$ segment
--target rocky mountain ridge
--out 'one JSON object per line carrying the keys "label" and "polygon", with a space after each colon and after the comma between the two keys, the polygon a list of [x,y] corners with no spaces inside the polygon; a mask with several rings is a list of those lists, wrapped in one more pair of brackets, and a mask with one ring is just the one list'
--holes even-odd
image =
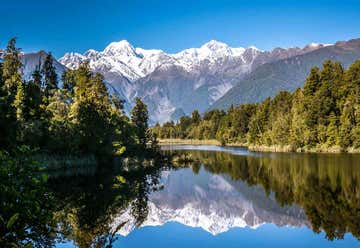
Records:
{"label": "rocky mountain ridge", "polygon": [[310,52],[326,46],[321,44],[311,44],[302,48],[297,47],[288,49],[276,48],[271,51],[263,51],[253,46],[246,48],[241,47],[233,48],[222,42],[213,40],[206,43],[199,48],[190,48],[175,54],[168,54],[161,50],[135,48],[127,41],[123,40],[118,42],[112,42],[102,51],[89,50],[83,54],[73,53],[66,53],[59,61],[65,66],[72,69],[77,68],[81,63],[88,61],[91,69],[104,75],[107,82],[131,105],[135,97],[142,97],[149,108],[152,123],[158,122],[162,123],[174,118],[175,113],[190,114],[194,108],[204,111],[220,98],[240,80],[259,66],[271,62]]}

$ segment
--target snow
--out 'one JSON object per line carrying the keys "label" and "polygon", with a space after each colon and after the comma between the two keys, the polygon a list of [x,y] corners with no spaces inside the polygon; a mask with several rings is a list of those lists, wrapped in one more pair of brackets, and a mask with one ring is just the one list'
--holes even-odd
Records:
{"label": "snow", "polygon": [[[83,55],[78,53],[67,53],[61,58],[59,60],[62,64],[72,69],[76,68],[83,62],[88,60],[92,69],[97,70],[100,68],[106,68],[111,67],[111,71],[116,72],[126,77],[131,81],[134,81],[151,73],[158,67],[166,64],[179,66],[184,68],[186,71],[190,71],[202,62],[206,60],[212,64],[216,63],[220,60],[228,57],[241,58],[247,49],[241,47],[233,48],[222,42],[212,40],[204,44],[199,48],[189,48],[175,54],[168,54],[161,50],[157,49],[151,49],[135,48],[126,40],[122,40],[117,42],[112,42],[102,51],[97,51],[93,49],[86,51]],[[252,46],[248,48],[258,50],[257,48]]]}
{"label": "snow", "polygon": [[242,47],[233,48],[224,43],[215,40],[211,40],[203,45],[199,48],[190,48],[175,54],[170,55],[179,61],[178,65],[183,66],[185,70],[190,71],[197,66],[202,62],[206,60],[210,62],[210,66],[212,64],[216,64],[220,59],[220,61],[226,58],[239,58],[245,61],[242,57],[247,49]]}
{"label": "snow", "polygon": [[[212,40],[197,48],[192,48],[186,49],[177,53],[171,54],[158,49],[145,49],[133,46],[126,40],[122,40],[117,42],[112,42],[101,51],[90,49],[83,54],[71,52],[64,55],[58,61],[70,69],[74,69],[84,62],[88,60],[91,70],[102,73],[107,81],[114,86],[117,91],[123,93],[131,103],[130,95],[137,95],[136,81],[149,75],[156,70],[157,76],[160,80],[162,75],[170,75],[165,73],[175,67],[186,72],[195,79],[193,89],[195,90],[204,85],[207,87],[209,101],[210,105],[224,95],[233,85],[228,82],[224,82],[220,79],[217,84],[210,84],[208,79],[215,75],[219,78],[223,75],[232,76],[232,70],[237,74],[234,76],[240,76],[251,71],[258,56],[265,52],[253,46],[245,47],[231,47],[223,42]],[[155,113],[151,113],[153,120],[162,123],[169,120],[172,113],[179,107],[168,99],[156,99],[156,91],[162,90],[161,86],[157,88],[144,93],[141,97],[153,95],[155,97],[150,99],[154,105],[158,105]],[[295,48],[307,52],[332,44],[324,44],[312,43],[302,49]],[[279,48],[273,50],[276,56],[280,56],[288,50],[286,49]],[[127,83],[122,82],[123,77]]]}
{"label": "snow", "polygon": [[[168,54],[161,50],[157,49],[151,49],[135,48],[126,40],[122,40],[117,42],[112,42],[101,52],[91,49],[82,54],[76,53],[66,53],[59,61],[64,65],[72,69],[77,67],[86,60],[90,61],[91,68],[96,70],[103,65],[113,67],[112,71],[116,71],[123,76],[127,77],[130,81],[134,81],[151,73],[158,67],[165,64],[175,65],[183,67],[186,71],[190,71],[197,67],[202,62],[207,61],[212,65],[220,62],[227,58],[236,58],[241,60],[245,63],[247,63],[243,56],[246,53],[251,53],[254,59],[258,54],[264,52],[253,46],[249,46],[248,48],[238,47],[233,48],[220,41],[212,40],[204,44],[199,48],[189,48],[174,54]],[[305,47],[314,48],[333,45],[329,44],[311,43]]]}

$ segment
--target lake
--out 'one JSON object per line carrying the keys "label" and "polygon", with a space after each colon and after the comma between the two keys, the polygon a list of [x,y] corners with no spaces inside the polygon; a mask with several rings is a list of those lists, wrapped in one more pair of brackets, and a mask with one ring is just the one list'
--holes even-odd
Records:
{"label": "lake", "polygon": [[242,148],[207,146],[162,146],[164,154],[180,155],[185,154],[189,159],[185,162],[135,172],[118,169],[102,171],[96,168],[84,168],[51,175],[49,181],[49,187],[59,201],[60,206],[56,216],[62,231],[63,242],[58,242],[57,247],[100,247],[110,243],[115,247],[294,247],[359,247],[360,229],[360,154],[305,154],[283,153],[254,153]]}

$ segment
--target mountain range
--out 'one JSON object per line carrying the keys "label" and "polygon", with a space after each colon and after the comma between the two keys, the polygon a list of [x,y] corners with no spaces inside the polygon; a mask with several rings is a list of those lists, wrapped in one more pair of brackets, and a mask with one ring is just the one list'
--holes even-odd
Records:
{"label": "mountain range", "polygon": [[[281,90],[294,90],[302,85],[311,67],[320,66],[324,61],[329,59],[339,61],[346,67],[360,57],[360,38],[333,44],[322,44],[312,43],[302,48],[297,47],[289,48],[276,48],[270,51],[264,51],[252,46],[245,48],[240,47],[234,48],[222,42],[213,40],[206,43],[199,48],[190,48],[174,54],[170,54],[160,50],[136,48],[126,41],[112,42],[102,52],[91,49],[82,54],[72,52],[67,53],[56,62],[56,67],[60,75],[66,67],[72,69],[76,68],[83,62],[88,61],[92,70],[103,74],[107,83],[109,90],[117,94],[126,101],[125,111],[129,112],[136,97],[141,97],[148,107],[152,124],[158,122],[163,123],[170,120],[177,120],[181,115],[190,114],[195,108],[202,112],[215,108],[227,109],[231,104],[239,104],[249,102],[257,102],[275,94]],[[33,54],[25,54],[24,74],[28,77],[31,70],[39,59]]]}

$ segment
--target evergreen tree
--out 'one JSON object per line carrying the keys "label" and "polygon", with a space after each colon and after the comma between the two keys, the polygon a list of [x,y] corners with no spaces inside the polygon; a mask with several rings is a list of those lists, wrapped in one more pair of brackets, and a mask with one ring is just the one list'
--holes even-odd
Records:
{"label": "evergreen tree", "polygon": [[42,76],[40,68],[41,67],[40,63],[38,67],[36,67],[36,68],[32,74],[32,81],[36,86],[37,84],[37,86],[40,90],[42,86]]}
{"label": "evergreen tree", "polygon": [[256,144],[263,143],[268,144],[269,142],[269,137],[265,137],[265,131],[269,121],[270,105],[271,101],[268,97],[264,102],[257,106],[256,113],[251,119],[249,125],[248,142],[252,144]]}
{"label": "evergreen tree", "polygon": [[290,143],[294,149],[300,148],[305,146],[309,144],[310,142],[311,136],[310,131],[306,123],[306,111],[304,103],[304,99],[305,97],[302,89],[297,89],[294,94],[293,96],[291,114],[290,138]]}
{"label": "evergreen tree", "polygon": [[13,101],[17,92],[17,87],[22,83],[22,79],[21,74],[20,72],[22,67],[22,63],[20,59],[20,49],[15,47],[16,43],[16,39],[12,38],[9,42],[5,51],[4,61],[3,68],[3,75],[4,83],[6,90],[7,90],[10,97],[10,101]]}
{"label": "evergreen tree", "polygon": [[22,83],[18,85],[17,90],[17,91],[14,102],[14,106],[16,110],[16,117],[19,123],[26,121],[25,120],[25,99],[24,84]]}
{"label": "evergreen tree", "polygon": [[24,140],[25,116],[26,114],[25,111],[25,96],[24,87],[23,83],[22,83],[18,85],[17,90],[17,91],[13,105],[14,105],[16,113],[16,118],[19,129],[16,131],[18,131],[17,140],[21,142],[25,141]]}
{"label": "evergreen tree", "polygon": [[137,137],[140,145],[144,148],[146,147],[147,140],[148,124],[148,120],[149,116],[148,112],[147,107],[138,96],[135,100],[135,105],[131,112],[131,120],[135,127]]}
{"label": "evergreen tree", "polygon": [[74,71],[72,70],[66,69],[62,75],[63,89],[67,90],[68,91],[73,95],[74,94],[75,80]]}
{"label": "evergreen tree", "polygon": [[7,97],[7,93],[4,86],[3,69],[3,63],[0,62],[0,149],[7,146],[8,144],[8,132],[8,128],[9,122],[7,113],[8,111]]}
{"label": "evergreen tree", "polygon": [[113,153],[112,137],[115,131],[110,122],[111,116],[111,103],[109,95],[107,93],[101,76],[92,74],[87,63],[85,63],[78,68],[74,73],[76,84],[74,88],[74,94],[73,101],[70,108],[69,115],[69,119],[74,128],[75,135],[74,142],[74,147],[76,147],[80,153],[91,154],[95,154],[101,156],[111,154]]}
{"label": "evergreen tree", "polygon": [[201,121],[201,118],[199,113],[198,110],[194,110],[192,113],[192,123],[196,125],[197,124]]}
{"label": "evergreen tree", "polygon": [[[12,38],[9,42],[5,51],[4,62],[1,67],[2,67],[1,77],[0,82],[1,89],[0,90],[0,147],[8,149],[16,145],[16,135],[18,127],[17,118],[17,111],[15,107],[14,102],[16,96],[18,92],[18,87],[23,84],[22,79],[20,72],[22,65],[20,58],[20,49],[16,48],[16,39]],[[19,96],[23,94],[23,89],[21,88]]]}
{"label": "evergreen tree", "polygon": [[320,76],[320,69],[317,67],[315,67],[311,69],[310,73],[305,82],[304,89],[303,91],[305,96],[313,96],[316,91],[318,90],[321,85]]}
{"label": "evergreen tree", "polygon": [[74,140],[76,140],[78,134],[74,133],[74,127],[70,121],[70,97],[69,93],[65,90],[55,90],[54,94],[49,98],[49,104],[47,105],[45,110],[48,117],[48,121],[47,125],[48,129],[48,135],[49,137],[46,141],[46,146],[49,150],[54,151],[65,154],[72,153],[77,148]]}
{"label": "evergreen tree", "polygon": [[186,116],[184,116],[180,117],[180,118],[178,126],[179,124],[179,129],[180,135],[179,133],[179,138],[186,138],[187,136],[188,129],[190,126],[192,121],[190,117]]}
{"label": "evergreen tree", "polygon": [[25,86],[26,98],[26,107],[27,111],[25,112],[29,115],[27,117],[31,119],[38,119],[41,117],[42,111],[41,107],[42,101],[42,91],[41,87],[42,83],[42,77],[41,72],[38,68],[33,72],[32,76],[32,80],[28,82]]}
{"label": "evergreen tree", "polygon": [[54,65],[53,57],[52,56],[49,52],[45,58],[42,69],[42,72],[44,76],[44,86],[45,96],[48,97],[52,94],[54,90],[58,88],[58,80],[55,66]]}
{"label": "evergreen tree", "polygon": [[326,145],[329,147],[333,146],[337,144],[338,134],[338,119],[336,115],[332,112],[328,118],[329,120],[329,124],[327,125],[326,132]]}

